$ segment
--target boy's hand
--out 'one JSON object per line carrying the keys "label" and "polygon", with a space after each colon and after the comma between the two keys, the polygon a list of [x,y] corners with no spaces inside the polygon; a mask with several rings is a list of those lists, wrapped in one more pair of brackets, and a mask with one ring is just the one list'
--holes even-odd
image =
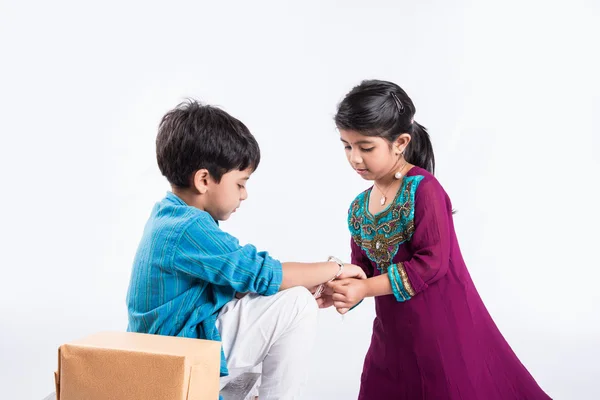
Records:
{"label": "boy's hand", "polygon": [[316,300],[319,308],[326,308],[331,307],[334,303],[332,295],[328,294],[323,294],[318,298]]}
{"label": "boy's hand", "polygon": [[341,280],[350,278],[365,279],[367,278],[365,273],[363,269],[360,267],[353,264],[344,264],[344,268],[341,275],[337,278],[338,281]]}
{"label": "boy's hand", "polygon": [[332,306],[333,304],[333,289],[327,286],[324,286],[323,292],[321,294],[316,300],[319,307],[320,308],[327,308]]}
{"label": "boy's hand", "polygon": [[340,314],[344,314],[367,296],[367,281],[360,279],[346,279],[338,280],[328,283],[327,286],[335,292],[332,296],[333,304]]}

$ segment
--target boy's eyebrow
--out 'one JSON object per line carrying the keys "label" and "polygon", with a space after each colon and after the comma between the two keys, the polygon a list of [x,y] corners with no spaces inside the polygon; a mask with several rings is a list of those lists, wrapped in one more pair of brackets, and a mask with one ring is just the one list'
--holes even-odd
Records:
{"label": "boy's eyebrow", "polygon": [[[361,140],[354,143],[355,144],[372,144],[373,142],[369,140]],[[348,142],[341,138],[339,139],[344,143],[348,144]]]}

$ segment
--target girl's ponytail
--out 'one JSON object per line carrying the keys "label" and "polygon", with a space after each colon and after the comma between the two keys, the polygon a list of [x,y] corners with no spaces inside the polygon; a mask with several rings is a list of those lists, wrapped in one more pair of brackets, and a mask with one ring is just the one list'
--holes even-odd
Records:
{"label": "girl's ponytail", "polygon": [[405,159],[410,163],[426,170],[432,174],[435,174],[435,158],[431,141],[429,134],[426,128],[415,121],[413,121],[409,132],[411,136],[411,140],[404,153]]}

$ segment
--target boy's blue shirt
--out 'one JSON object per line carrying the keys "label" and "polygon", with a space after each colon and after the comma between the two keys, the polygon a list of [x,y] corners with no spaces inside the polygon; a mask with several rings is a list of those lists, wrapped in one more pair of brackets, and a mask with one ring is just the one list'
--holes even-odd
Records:
{"label": "boy's blue shirt", "polygon": [[[168,192],[166,197],[155,205],[146,226],[134,260],[131,278],[127,294],[128,316],[128,331],[221,341],[216,325],[218,313],[223,306],[234,298],[236,292],[250,292],[265,295],[275,294],[279,289],[282,279],[282,267],[280,262],[269,256],[267,252],[260,252],[252,245],[240,246],[239,241],[219,228],[218,224],[207,212],[189,206],[173,193]],[[221,350],[221,376],[228,374],[225,358]]]}

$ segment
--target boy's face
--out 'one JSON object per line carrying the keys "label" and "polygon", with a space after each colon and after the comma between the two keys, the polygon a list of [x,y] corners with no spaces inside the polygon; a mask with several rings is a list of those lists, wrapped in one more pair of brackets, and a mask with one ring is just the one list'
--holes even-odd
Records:
{"label": "boy's face", "polygon": [[224,221],[228,219],[248,196],[246,188],[247,181],[253,172],[253,170],[249,168],[243,171],[237,170],[230,171],[223,175],[219,183],[217,183],[210,177],[207,183],[206,201],[204,204],[204,210],[208,212],[215,220]]}

